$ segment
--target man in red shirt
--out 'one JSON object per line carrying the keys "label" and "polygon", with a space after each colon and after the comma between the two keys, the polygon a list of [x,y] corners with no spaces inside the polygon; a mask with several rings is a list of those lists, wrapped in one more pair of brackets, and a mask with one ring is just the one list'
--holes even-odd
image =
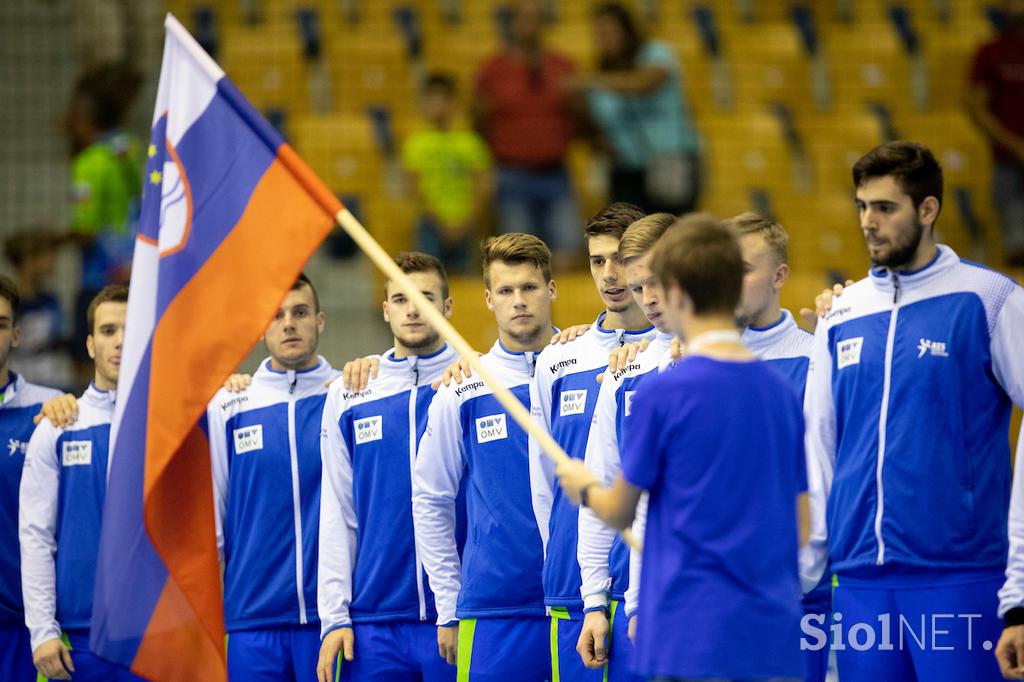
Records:
{"label": "man in red shirt", "polygon": [[513,5],[509,40],[505,49],[485,62],[477,75],[473,114],[476,127],[485,138],[497,163],[496,194],[499,228],[503,232],[528,232],[540,237],[552,248],[555,270],[574,265],[581,248],[580,217],[566,165],[567,148],[574,133],[576,114],[580,109],[562,83],[575,71],[575,64],[567,57],[542,46],[543,11],[535,0],[521,0]]}
{"label": "man in red shirt", "polygon": [[979,49],[975,56],[971,74],[969,109],[974,120],[992,144],[994,163],[993,182],[994,204],[1001,223],[1005,258],[1011,267],[1024,267],[1024,0],[1007,0],[1004,5],[1004,27],[996,38]]}

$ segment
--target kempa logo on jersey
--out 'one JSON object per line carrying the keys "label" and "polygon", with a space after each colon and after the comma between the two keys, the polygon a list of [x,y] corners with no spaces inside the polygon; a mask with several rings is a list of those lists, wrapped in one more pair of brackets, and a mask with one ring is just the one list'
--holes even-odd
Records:
{"label": "kempa logo on jersey", "polygon": [[624,416],[629,417],[631,414],[633,401],[636,391],[626,391],[624,394]]}
{"label": "kempa logo on jersey", "polygon": [[248,395],[242,395],[229,400],[221,404],[221,409],[226,411],[230,408],[235,405],[239,405],[244,402],[248,401]]}
{"label": "kempa logo on jersey", "polygon": [[24,455],[26,451],[28,443],[14,438],[10,438],[7,445],[9,457],[19,453]]}
{"label": "kempa logo on jersey", "polygon": [[481,381],[477,381],[467,385],[460,388],[456,388],[455,393],[457,397],[469,391],[484,387],[485,383]]}
{"label": "kempa logo on jersey", "polygon": [[621,370],[613,374],[613,379],[617,380],[629,372],[635,370],[639,370],[641,367],[641,365],[637,363],[633,363],[628,365]]}
{"label": "kempa logo on jersey", "polygon": [[263,441],[262,424],[239,428],[233,430],[234,447],[236,455],[263,449]]}
{"label": "kempa logo on jersey", "polygon": [[496,414],[476,419],[477,438],[477,442],[482,444],[488,442],[507,438],[506,418],[506,414]]}
{"label": "kempa logo on jersey", "polygon": [[918,345],[918,359],[923,358],[927,353],[933,357],[949,357],[947,350],[947,346],[945,342],[937,342],[921,338]]}
{"label": "kempa logo on jersey", "polygon": [[562,391],[560,400],[559,416],[564,416],[580,414],[584,414],[588,390],[572,390],[570,391]]}
{"label": "kempa logo on jersey", "polygon": [[574,358],[570,358],[559,362],[549,367],[551,373],[555,373],[559,370],[569,366],[576,365],[578,360]]}
{"label": "kempa logo on jersey", "polygon": [[354,421],[355,440],[357,445],[363,444],[383,439],[382,428],[382,416],[378,415],[359,419]]}
{"label": "kempa logo on jersey", "polygon": [[364,397],[372,393],[372,389],[368,389],[358,392],[344,392],[342,396],[344,400],[350,400],[358,398]]}
{"label": "kempa logo on jersey", "polygon": [[856,365],[860,363],[863,341],[863,337],[857,337],[840,341],[837,345],[837,369],[842,369],[848,366]]}
{"label": "kempa logo on jersey", "polygon": [[62,466],[69,466],[90,465],[92,457],[92,441],[65,441],[62,445]]}

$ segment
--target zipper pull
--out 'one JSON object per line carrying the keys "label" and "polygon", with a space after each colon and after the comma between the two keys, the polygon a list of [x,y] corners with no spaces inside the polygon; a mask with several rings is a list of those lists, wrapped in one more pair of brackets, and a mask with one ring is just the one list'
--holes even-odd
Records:
{"label": "zipper pull", "polygon": [[292,395],[294,394],[297,383],[297,373],[293,371],[288,372],[291,376],[291,381],[289,389],[289,394]]}
{"label": "zipper pull", "polygon": [[899,277],[895,271],[892,273],[894,288],[893,304],[897,304],[900,291],[900,286]]}

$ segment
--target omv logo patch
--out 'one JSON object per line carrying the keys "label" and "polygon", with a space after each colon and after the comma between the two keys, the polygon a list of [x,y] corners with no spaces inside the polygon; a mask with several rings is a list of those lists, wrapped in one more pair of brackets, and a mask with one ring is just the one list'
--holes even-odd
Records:
{"label": "omv logo patch", "polygon": [[571,390],[569,391],[563,391],[560,395],[560,399],[559,416],[563,416],[583,414],[585,410],[588,390]]}
{"label": "omv logo patch", "polygon": [[233,437],[235,454],[238,455],[254,451],[263,449],[263,439],[262,424],[255,425],[238,428],[233,430]]}
{"label": "omv logo patch", "polygon": [[357,445],[363,444],[383,439],[383,423],[382,416],[378,415],[355,420],[353,423],[355,434],[355,441]]}
{"label": "omv logo patch", "polygon": [[496,414],[476,419],[477,443],[484,443],[507,438],[506,414]]}

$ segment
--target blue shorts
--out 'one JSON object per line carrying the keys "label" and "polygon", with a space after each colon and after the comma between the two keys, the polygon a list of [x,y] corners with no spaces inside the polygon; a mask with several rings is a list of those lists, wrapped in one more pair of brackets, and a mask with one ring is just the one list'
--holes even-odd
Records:
{"label": "blue shorts", "polygon": [[513,679],[519,682],[547,682],[551,676],[550,646],[549,642],[550,622],[548,617],[522,616],[505,618],[497,617],[461,619],[458,634],[458,682],[506,682]]}
{"label": "blue shorts", "polygon": [[604,678],[604,669],[590,669],[585,666],[576,648],[583,626],[583,614],[570,612],[563,608],[552,607],[552,613],[550,623],[550,643],[552,668],[551,673],[552,680],[563,682],[602,682]]}
{"label": "blue shorts", "polygon": [[120,666],[99,657],[89,649],[89,630],[70,630],[65,633],[65,640],[71,650],[72,663],[75,669],[72,678],[74,682],[145,682],[142,678],[137,676]]}
{"label": "blue shorts", "polygon": [[[810,615],[815,617],[814,623],[828,635],[831,621],[831,589],[821,591],[816,590],[806,596],[802,603],[804,616]],[[805,650],[806,662],[806,682],[825,682],[827,676],[830,653],[830,648],[827,644],[822,647]]]}
{"label": "blue shorts", "polygon": [[278,682],[282,680],[293,680],[297,682],[317,682],[317,669],[320,645],[320,625],[313,624],[249,630],[241,630],[230,633],[227,640],[227,659],[228,679],[232,682]]}
{"label": "blue shorts", "polygon": [[607,681],[612,682],[640,681],[643,677],[633,672],[634,646],[628,635],[629,618],[626,616],[624,604],[617,601],[611,601],[610,621],[611,639]]}
{"label": "blue shorts", "polygon": [[836,652],[839,678],[844,682],[982,682],[1002,680],[993,651],[1002,631],[1002,621],[997,617],[998,591],[1005,580],[1001,574],[975,574],[933,576],[910,575],[879,578],[838,576],[833,599],[833,627],[842,626],[840,638],[835,636],[832,645]]}
{"label": "blue shorts", "polygon": [[386,680],[398,682],[456,682],[456,667],[447,663],[439,654],[436,626],[432,623],[362,623],[354,625],[354,660],[350,662],[342,660],[338,682],[361,682],[375,680]]}
{"label": "blue shorts", "polygon": [[16,626],[0,627],[0,671],[4,671],[5,678],[15,682],[33,682],[36,678],[36,669],[34,665],[29,632],[25,626]]}

